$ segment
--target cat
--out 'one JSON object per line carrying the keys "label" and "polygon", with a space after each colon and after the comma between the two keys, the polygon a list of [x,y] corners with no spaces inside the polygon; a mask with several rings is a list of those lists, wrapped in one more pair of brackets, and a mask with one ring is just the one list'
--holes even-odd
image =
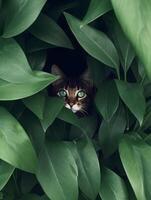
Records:
{"label": "cat", "polygon": [[60,78],[52,84],[51,90],[51,94],[53,94],[53,96],[57,96],[63,98],[65,107],[69,109],[79,117],[82,117],[87,115],[90,114],[91,109],[93,100],[94,99],[95,89],[92,79],[90,78],[90,74],[89,69],[85,70],[85,72],[78,77],[70,77],[66,76],[64,72],[56,65],[52,65],[51,69],[51,73],[54,75],[59,76]]}

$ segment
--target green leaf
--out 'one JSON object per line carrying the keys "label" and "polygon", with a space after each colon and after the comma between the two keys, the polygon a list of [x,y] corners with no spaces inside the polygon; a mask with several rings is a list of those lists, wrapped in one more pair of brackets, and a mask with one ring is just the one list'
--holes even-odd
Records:
{"label": "green leaf", "polygon": [[4,3],[4,7],[5,11],[7,14],[4,21],[5,25],[4,26],[3,35],[1,35],[5,38],[9,38],[17,35],[21,33],[27,29],[36,19],[41,11],[41,10],[46,2],[46,0],[31,0],[33,1],[28,0],[24,1],[16,0],[10,1],[12,0],[5,0]]}
{"label": "green leaf", "polygon": [[[37,162],[37,158],[35,152],[28,136],[22,127],[19,123],[8,111],[1,107],[0,108],[0,114],[1,118],[0,123],[0,139],[1,137],[0,144],[0,158],[5,161],[17,168],[24,170],[28,172],[34,173],[36,168]],[[29,155],[27,156],[24,155]]]}
{"label": "green leaf", "polygon": [[100,187],[100,170],[98,158],[94,148],[90,141],[87,139],[80,139],[82,140],[78,140],[75,144],[75,148],[73,152],[73,154],[75,158],[77,164],[79,176],[78,175],[78,180],[80,189],[89,199],[94,200],[95,200],[97,195],[98,195]]}
{"label": "green leaf", "polygon": [[44,92],[39,92],[41,93],[38,93],[30,97],[23,99],[23,101],[26,107],[30,109],[39,119],[43,119],[44,110],[45,104],[45,96]]}
{"label": "green leaf", "polygon": [[115,45],[118,51],[121,63],[124,70],[125,76],[125,80],[126,78],[126,74],[129,68],[130,67],[135,56],[135,53],[133,49],[131,44],[123,32],[120,26],[113,16],[111,16],[110,20],[107,21],[110,30],[110,34],[111,34]]}
{"label": "green leaf", "polygon": [[[50,44],[42,41],[43,40],[40,40],[31,35],[29,39],[28,40],[26,46],[27,44],[27,52],[32,53],[36,53],[37,55],[37,51],[44,50],[51,48],[55,48],[56,46]],[[29,61],[30,63],[30,59],[29,57]],[[32,59],[31,57],[31,61],[32,63]]]}
{"label": "green leaf", "polygon": [[31,191],[37,183],[37,181],[36,177],[32,174],[27,173],[25,174],[23,173],[21,177],[20,186],[20,187],[22,194],[26,194],[31,192]]}
{"label": "green leaf", "polygon": [[15,168],[7,163],[3,161],[0,161],[0,192],[7,183],[13,173]]}
{"label": "green leaf", "polygon": [[[150,69],[151,63],[150,49],[151,43],[150,37],[151,33],[151,26],[150,28],[151,15],[150,11],[151,7],[151,3],[150,1],[132,0],[134,1],[128,0],[123,1],[119,0],[111,0],[115,13],[120,23],[123,30],[131,42],[133,46],[137,53],[137,54],[144,65],[148,73],[148,75],[151,79],[151,67]],[[129,12],[129,15],[127,15],[127,12]]]}
{"label": "green leaf", "polygon": [[11,39],[4,39],[0,38],[0,43],[1,47],[0,52],[1,56],[0,63],[1,66],[0,71],[0,100],[12,100],[26,97],[34,94],[41,90],[51,83],[56,80],[56,77],[50,74],[44,72],[36,71],[32,71],[22,50],[15,40]]}
{"label": "green leaf", "polygon": [[73,113],[68,109],[64,108],[65,109],[62,109],[58,116],[58,118],[75,126],[76,126],[82,130],[84,134],[91,136],[94,134],[97,127],[97,121],[96,116],[91,116],[80,118],[79,118]]}
{"label": "green leaf", "polygon": [[101,179],[100,196],[102,200],[110,200],[108,199],[117,200],[128,200],[129,198],[125,184],[121,177],[119,176],[115,173],[109,169],[103,167],[101,171],[102,173]]}
{"label": "green leaf", "polygon": [[99,143],[102,149],[103,153],[105,156],[109,156],[110,155],[116,151],[120,140],[121,139],[123,134],[126,127],[126,121],[124,108],[121,105],[110,121],[108,121],[108,122],[104,120],[101,125],[99,131]]}
{"label": "green leaf", "polygon": [[64,106],[64,102],[62,101],[63,100],[57,97],[47,97],[46,100],[44,110],[43,119],[41,121],[42,126],[45,132],[47,129],[54,121],[63,107]]}
{"label": "green leaf", "polygon": [[151,198],[151,193],[150,189],[151,185],[150,179],[151,179],[150,175],[151,173],[151,163],[149,157],[150,159],[151,153],[151,147],[138,137],[134,136],[130,136],[126,135],[122,140],[120,144],[119,149],[121,160],[128,178],[137,198],[137,200],[147,200]]}
{"label": "green leaf", "polygon": [[78,196],[78,190],[77,175],[78,177],[77,167],[72,155],[66,144],[62,142],[47,142],[44,148],[39,157],[39,166],[37,172],[37,177],[43,189],[48,196],[51,200],[66,200],[68,199],[77,200]]}
{"label": "green leaf", "polygon": [[90,3],[89,7],[86,14],[83,19],[82,21],[82,25],[85,25],[93,21],[99,17],[106,13],[112,9],[112,6],[110,0],[91,0]]}
{"label": "green leaf", "polygon": [[94,84],[94,85],[98,88],[102,82],[106,77],[106,66],[102,63],[90,56],[88,56],[87,59],[88,67],[90,71]]}
{"label": "green leaf", "polygon": [[102,83],[97,92],[95,100],[96,105],[99,111],[102,115],[105,120],[108,121],[110,120],[116,111],[118,107],[119,103],[119,97],[117,89],[114,81],[107,81]]}
{"label": "green leaf", "polygon": [[71,43],[69,39],[61,28],[57,25],[55,21],[46,15],[42,14],[40,14],[40,15],[35,22],[31,27],[30,29],[29,29],[32,34],[39,39],[45,42],[56,46],[70,48],[72,49],[73,48]]}
{"label": "green leaf", "polygon": [[30,65],[33,70],[42,70],[44,67],[46,63],[47,57],[47,51],[45,50],[38,50],[40,51],[33,52],[29,54],[28,55],[28,60]]}
{"label": "green leaf", "polygon": [[25,195],[21,198],[18,200],[41,200],[40,196],[39,196],[35,194],[29,194]]}
{"label": "green leaf", "polygon": [[116,84],[119,94],[121,98],[127,106],[137,119],[139,121],[140,125],[142,124],[145,112],[146,106],[145,99],[143,93],[143,89],[140,84],[134,83],[128,83],[123,81],[117,80],[116,79]]}
{"label": "green leaf", "polygon": [[20,118],[21,119],[19,119],[25,130],[29,135],[33,145],[35,148],[37,154],[39,155],[39,153],[41,150],[41,149],[43,146],[45,139],[45,134],[40,122],[40,120],[33,114],[29,111],[27,110],[25,110],[23,114]]}
{"label": "green leaf", "polygon": [[65,13],[65,16],[70,27],[76,38],[84,49],[92,56],[103,63],[111,67],[116,69],[118,72],[119,68],[119,58],[116,50],[111,40],[102,32],[87,25],[83,26],[85,27],[80,28],[82,22],[76,18],[71,15],[67,13]]}

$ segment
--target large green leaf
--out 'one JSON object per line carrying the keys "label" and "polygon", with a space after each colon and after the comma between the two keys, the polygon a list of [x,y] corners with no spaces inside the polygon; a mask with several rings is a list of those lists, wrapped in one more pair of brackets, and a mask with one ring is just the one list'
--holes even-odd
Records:
{"label": "large green leaf", "polygon": [[[151,34],[151,11],[150,13],[151,5],[151,1],[145,0],[146,1],[136,0],[132,0],[134,1],[128,0],[123,1],[119,0],[111,0],[115,13],[123,29],[123,30],[133,45],[140,59],[144,65],[147,71],[150,78],[151,78],[151,67],[150,69],[151,63],[151,55],[150,50],[151,42],[150,38]],[[127,13],[128,11],[129,15]]]}
{"label": "large green leaf", "polygon": [[114,16],[111,15],[111,16],[107,22],[110,32],[111,36],[113,39],[115,45],[118,51],[120,59],[120,61],[124,70],[125,78],[126,80],[126,74],[129,68],[130,67],[135,56],[135,53],[132,47],[132,46],[127,38],[123,32],[120,26],[116,20],[115,20]]}
{"label": "large green leaf", "polygon": [[3,100],[11,100],[26,97],[38,92],[51,83],[56,80],[56,77],[50,74],[44,72],[36,71],[32,71],[22,50],[15,40],[11,39],[2,39],[1,37],[0,42],[0,47],[1,45],[0,53],[1,57],[0,62],[0,99]]}
{"label": "large green leaf", "polygon": [[90,141],[87,140],[89,139],[80,139],[82,140],[78,140],[75,144],[75,148],[73,152],[74,157],[77,164],[78,170],[78,178],[79,186],[81,190],[89,199],[94,200],[95,200],[97,195],[98,195],[100,188],[100,170],[98,158],[94,148]]}
{"label": "large green leaf", "polygon": [[150,191],[151,183],[151,163],[149,158],[151,157],[151,147],[140,138],[137,136],[130,136],[126,135],[122,140],[120,144],[119,149],[121,160],[129,180],[137,198],[137,200],[146,200],[151,199],[151,189]]}
{"label": "large green leaf", "polygon": [[27,108],[29,108],[39,119],[43,119],[44,110],[45,104],[45,96],[44,92],[39,92],[41,93],[38,93],[30,97],[23,99],[23,101]]}
{"label": "large green leaf", "polygon": [[82,25],[88,24],[89,23],[93,21],[99,17],[106,13],[112,9],[112,6],[110,0],[91,0],[90,3],[89,7],[86,14],[83,19],[82,21]]}
{"label": "large green leaf", "polygon": [[39,51],[29,53],[28,56],[28,60],[30,65],[33,70],[42,70],[46,64],[47,56],[47,51],[45,50],[37,50]]}
{"label": "large green leaf", "polygon": [[87,135],[91,136],[95,133],[97,126],[97,121],[96,116],[89,116],[81,118],[79,118],[73,113],[68,109],[64,108],[65,109],[62,109],[58,116],[58,118],[75,126],[76,126],[82,130],[84,134],[89,134]]}
{"label": "large green leaf", "polygon": [[57,97],[47,97],[46,99],[44,108],[43,113],[43,119],[41,121],[42,126],[45,132],[47,129],[53,122],[56,118],[59,113],[63,107],[64,106],[64,102],[62,101],[63,100]]}
{"label": "large green leaf", "polygon": [[3,161],[0,161],[0,190],[4,189],[3,188],[7,183],[9,179],[14,171],[15,168],[11,165]]}
{"label": "large green leaf", "polygon": [[140,84],[134,83],[128,83],[123,81],[117,80],[116,79],[116,83],[119,94],[122,99],[127,106],[137,119],[139,121],[140,125],[142,124],[145,112],[146,106],[145,99],[143,93],[143,89]]}
{"label": "large green leaf", "polygon": [[107,82],[103,82],[99,88],[96,95],[95,102],[98,109],[102,115],[105,120],[108,121],[110,120],[116,111],[118,107],[119,103],[119,97],[117,89],[114,81],[105,81]]}
{"label": "large green leaf", "polygon": [[31,26],[30,31],[34,36],[43,41],[50,44],[61,47],[71,48],[71,49],[73,48],[71,43],[70,41],[62,29],[57,25],[55,21],[49,17],[43,14],[40,14],[40,15],[37,19],[35,23]]}
{"label": "large green leaf", "polygon": [[29,194],[25,195],[21,198],[18,200],[41,200],[40,196],[39,196],[35,194]]}
{"label": "large green leaf", "polygon": [[33,145],[38,155],[41,150],[41,149],[43,146],[45,139],[45,133],[43,129],[39,119],[33,114],[30,111],[26,110],[24,112],[19,119],[25,130],[29,135]]}
{"label": "large green leaf", "polygon": [[101,173],[102,172],[101,180],[100,195],[102,200],[110,200],[108,199],[117,200],[128,200],[129,198],[125,184],[121,177],[117,175],[117,174],[110,170],[106,168],[102,167]]}
{"label": "large green leaf", "polygon": [[46,2],[46,0],[31,0],[33,1],[27,0],[23,1],[17,0],[12,0],[14,1],[9,0],[5,0],[4,3],[4,7],[6,14],[5,18],[4,23],[3,37],[7,38],[15,36],[21,33],[27,29],[35,20],[38,16],[41,10]]}
{"label": "large green leaf", "polygon": [[82,22],[76,18],[71,15],[67,13],[65,13],[65,16],[70,27],[76,38],[84,49],[92,56],[105,64],[111,67],[116,69],[118,72],[119,64],[119,58],[116,50],[113,44],[109,38],[102,32],[87,25],[84,25],[86,26],[80,28]]}
{"label": "large green leaf", "polygon": [[[0,108],[0,114],[1,118],[0,123],[0,158],[5,161],[14,166],[25,171],[34,173],[37,165],[37,159],[34,148],[33,147],[28,136],[22,127],[19,123],[8,111],[1,107]],[[29,155],[27,156],[24,155]]]}
{"label": "large green leaf", "polygon": [[87,63],[92,77],[91,78],[93,79],[94,85],[98,88],[102,82],[106,77],[106,71],[107,67],[102,63],[90,56],[88,56],[87,59]]}
{"label": "large green leaf", "polygon": [[116,113],[113,116],[110,121],[102,121],[102,123],[99,130],[99,143],[101,147],[104,154],[104,155],[108,156],[115,152],[117,150],[119,142],[122,137],[126,127],[126,120],[124,108],[121,106],[120,106]]}
{"label": "large green leaf", "polygon": [[72,155],[72,154],[65,143],[61,142],[47,142],[44,147],[44,148],[39,157],[39,166],[37,172],[37,177],[43,189],[48,196],[51,200],[66,200],[68,199],[77,200],[78,196],[78,190],[77,175],[78,177],[77,167]]}

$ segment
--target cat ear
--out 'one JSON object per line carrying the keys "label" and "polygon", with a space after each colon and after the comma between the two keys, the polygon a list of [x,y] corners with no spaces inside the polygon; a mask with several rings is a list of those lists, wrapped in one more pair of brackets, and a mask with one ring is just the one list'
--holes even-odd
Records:
{"label": "cat ear", "polygon": [[65,77],[65,75],[62,71],[57,65],[53,64],[51,68],[51,72],[53,75],[60,76],[60,79],[64,77]]}
{"label": "cat ear", "polygon": [[82,79],[86,81],[92,81],[91,74],[89,68],[87,68],[81,76],[81,80]]}

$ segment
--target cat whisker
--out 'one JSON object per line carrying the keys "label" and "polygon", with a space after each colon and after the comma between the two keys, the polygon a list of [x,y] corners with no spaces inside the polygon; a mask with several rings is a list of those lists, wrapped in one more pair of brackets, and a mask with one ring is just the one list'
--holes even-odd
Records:
{"label": "cat whisker", "polygon": [[88,114],[88,113],[85,109],[81,108],[80,112],[83,114],[89,115]]}

